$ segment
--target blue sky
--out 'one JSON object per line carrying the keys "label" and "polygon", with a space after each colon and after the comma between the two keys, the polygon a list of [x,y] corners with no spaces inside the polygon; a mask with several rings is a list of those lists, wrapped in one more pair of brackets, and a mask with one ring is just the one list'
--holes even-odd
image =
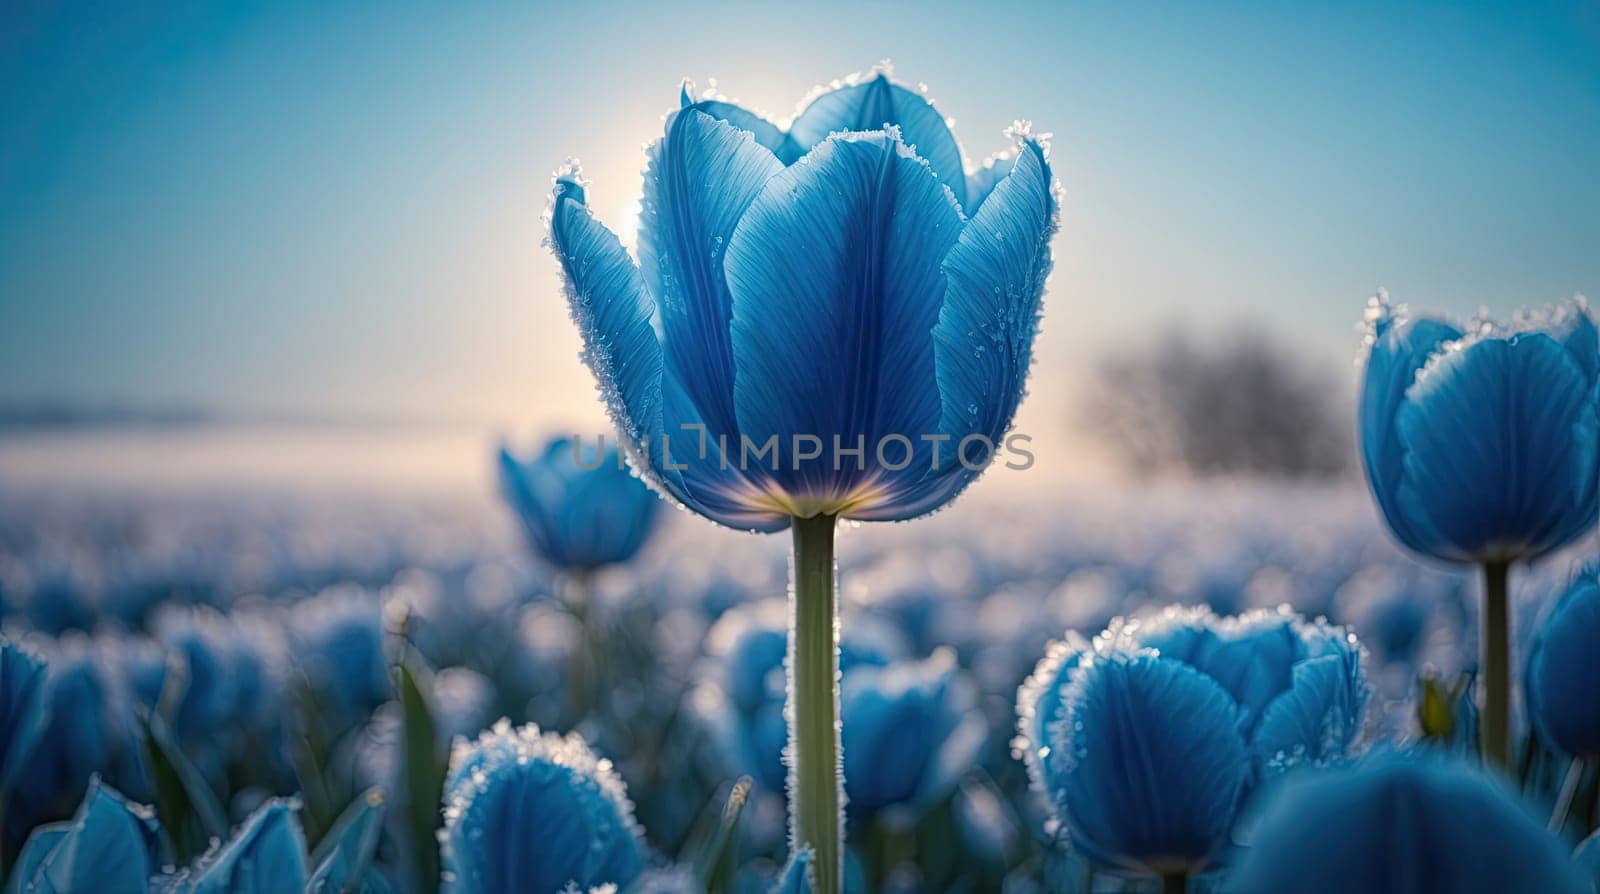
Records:
{"label": "blue sky", "polygon": [[1022,117],[1055,134],[1053,158],[1067,195],[1028,414],[1065,414],[1077,372],[1102,351],[1173,321],[1208,329],[1260,319],[1321,362],[1349,364],[1363,299],[1381,284],[1401,300],[1465,314],[1600,292],[1600,5],[1344,6],[1277,4],[1169,6],[984,3],[902,6],[857,0],[841,4],[647,6],[643,4],[169,4],[9,4],[0,22],[0,399],[208,406],[239,412],[470,418],[518,428],[595,423],[601,417],[540,236],[551,172],[570,154],[583,158],[595,208],[619,230],[638,191],[642,154],[686,76],[782,117],[810,87],[890,57],[900,78],[925,82],[974,161],[1004,146],[1001,129]]}

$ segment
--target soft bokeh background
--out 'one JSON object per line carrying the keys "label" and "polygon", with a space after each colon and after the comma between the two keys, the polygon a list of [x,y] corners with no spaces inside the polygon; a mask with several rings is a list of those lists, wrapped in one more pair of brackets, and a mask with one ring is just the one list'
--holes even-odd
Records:
{"label": "soft bokeh background", "polygon": [[[627,238],[643,155],[686,76],[784,118],[812,86],[890,57],[901,78],[926,82],[975,163],[1005,145],[1000,130],[1019,117],[1050,133],[1067,198],[1036,371],[1019,426],[1035,435],[1040,462],[1028,484],[1100,476],[1078,404],[1096,361],[1157,330],[1214,334],[1248,321],[1348,393],[1362,299],[1384,285],[1400,300],[1466,315],[1599,291],[1600,4],[1421,5],[1208,4],[1204,10],[1139,5],[806,3],[802,4],[498,4],[399,8],[375,4],[114,4],[17,2],[0,11],[0,415],[0,480],[12,485],[98,481],[163,486],[239,481],[485,486],[484,440],[553,429],[598,432],[605,424],[558,289],[555,265],[539,243],[551,172],[570,154],[584,159],[596,209]],[[91,422],[89,434],[30,423]]]}

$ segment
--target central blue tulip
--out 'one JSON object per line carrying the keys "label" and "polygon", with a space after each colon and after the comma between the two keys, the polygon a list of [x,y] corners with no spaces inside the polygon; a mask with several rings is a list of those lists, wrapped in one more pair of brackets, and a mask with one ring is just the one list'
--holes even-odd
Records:
{"label": "central blue tulip", "polygon": [[1582,299],[1541,312],[1523,312],[1510,327],[1482,321],[1469,332],[1441,319],[1410,317],[1381,294],[1369,302],[1368,350],[1358,416],[1362,458],[1371,492],[1396,538],[1412,551],[1442,561],[1482,565],[1485,580],[1480,677],[1484,688],[1480,745],[1485,759],[1504,768],[1509,762],[1509,645],[1508,568],[1512,562],[1535,560],[1570,543],[1594,527],[1600,515],[1600,334]]}
{"label": "central blue tulip", "polygon": [[684,100],[648,152],[637,267],[613,234],[591,215],[577,170],[558,174],[550,216],[550,238],[567,280],[572,311],[584,338],[586,355],[632,456],[661,490],[707,518],[734,527],[774,532],[794,518],[827,515],[868,520],[909,519],[943,506],[981,471],[1009,425],[1023,390],[1057,218],[1045,142],[1018,127],[1015,151],[968,181],[953,134],[925,98],[879,74],[819,95],[786,132],[729,102]]}
{"label": "central blue tulip", "polygon": [[953,133],[925,97],[879,72],[820,91],[785,130],[717,96],[695,101],[686,87],[662,137],[649,148],[640,219],[638,265],[590,211],[576,167],[558,172],[549,215],[550,236],[590,366],[628,453],[659,490],[713,522],[753,531],[794,530],[794,620],[789,650],[795,680],[790,707],[792,845],[814,847],[820,893],[838,894],[842,869],[833,545],[835,519],[904,520],[927,514],[949,502],[994,460],[1024,391],[1058,206],[1045,142],[1022,124],[1012,130],[1015,149],[969,178]]}

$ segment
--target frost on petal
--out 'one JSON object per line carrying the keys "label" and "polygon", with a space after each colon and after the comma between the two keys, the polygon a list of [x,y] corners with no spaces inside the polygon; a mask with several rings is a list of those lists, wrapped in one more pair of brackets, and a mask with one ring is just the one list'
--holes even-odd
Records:
{"label": "frost on petal", "polygon": [[967,199],[961,150],[945,119],[922,94],[892,81],[887,72],[877,72],[863,80],[841,83],[815,96],[790,126],[790,136],[797,158],[836,133],[882,130],[889,126],[897,127],[907,145],[913,147],[917,155],[927,160],[934,173],[950,189],[958,204],[964,207]]}
{"label": "frost on petal", "polygon": [[1046,775],[1050,766],[1052,744],[1048,732],[1050,726],[1060,722],[1065,705],[1065,696],[1073,672],[1090,648],[1090,644],[1077,632],[1069,630],[1063,640],[1051,642],[1044,657],[1018,690],[1016,707],[1018,735],[1013,743],[1013,754],[1024,762],[1032,787],[1043,794],[1051,790],[1051,785]]}

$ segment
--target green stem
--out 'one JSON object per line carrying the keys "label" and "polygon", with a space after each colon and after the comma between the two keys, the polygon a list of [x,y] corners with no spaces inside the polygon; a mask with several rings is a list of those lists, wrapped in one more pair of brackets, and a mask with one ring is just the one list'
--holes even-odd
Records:
{"label": "green stem", "polygon": [[834,516],[793,519],[794,580],[793,617],[789,637],[790,687],[790,835],[794,846],[809,845],[815,852],[815,894],[840,894],[842,862],[840,810],[842,782],[838,698],[837,619],[834,586]]}
{"label": "green stem", "polygon": [[566,575],[559,582],[563,604],[578,626],[578,640],[568,660],[569,683],[567,688],[573,703],[567,707],[569,715],[569,728],[575,728],[586,719],[596,707],[598,688],[594,658],[595,635],[591,627],[591,579],[588,570],[577,570]]}
{"label": "green stem", "polygon": [[1163,894],[1185,894],[1187,887],[1187,876],[1183,873],[1168,873],[1161,876]]}
{"label": "green stem", "polygon": [[1483,694],[1479,734],[1481,755],[1486,765],[1508,772],[1510,764],[1509,675],[1508,562],[1497,561],[1484,563],[1484,608],[1480,621],[1480,673]]}
{"label": "green stem", "polygon": [[1574,757],[1570,762],[1548,823],[1548,830],[1559,837],[1564,830],[1585,766],[1584,760]]}

